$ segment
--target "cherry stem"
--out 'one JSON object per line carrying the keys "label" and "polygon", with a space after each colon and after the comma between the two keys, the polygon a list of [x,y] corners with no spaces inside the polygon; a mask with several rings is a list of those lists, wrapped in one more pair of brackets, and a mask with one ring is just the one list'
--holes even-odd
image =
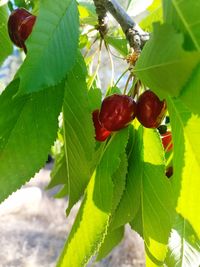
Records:
{"label": "cherry stem", "polygon": [[125,87],[123,93],[125,96],[128,86],[128,85],[130,81],[133,76],[132,73],[130,73],[126,82]]}
{"label": "cherry stem", "polygon": [[92,74],[92,78],[89,84],[88,85],[88,89],[90,89],[97,75],[101,61],[101,55],[102,43],[102,39],[100,39],[100,43],[98,49],[98,55],[97,66],[95,71],[93,75]]}
{"label": "cherry stem", "polygon": [[88,54],[92,47],[98,39],[98,36],[97,36],[90,45],[84,55],[84,58],[87,57]]}
{"label": "cherry stem", "polygon": [[166,148],[165,149],[165,154],[167,152],[169,148],[172,144],[172,139],[168,144]]}
{"label": "cherry stem", "polygon": [[83,34],[87,34],[86,35],[94,31],[96,31],[98,30],[94,27],[90,29],[86,32]]}
{"label": "cherry stem", "polygon": [[112,87],[114,83],[114,65],[112,57],[109,46],[106,42],[104,38],[104,43],[109,56],[110,61],[111,65],[111,77],[110,86]]}
{"label": "cherry stem", "polygon": [[111,48],[110,50],[110,45],[107,43],[105,39],[104,40],[106,43],[111,54],[115,57],[119,59],[125,60],[124,59],[126,58],[118,56],[112,52]]}
{"label": "cherry stem", "polygon": [[136,95],[137,94],[136,90],[135,86],[136,87],[138,81],[138,77],[137,79],[136,76],[133,75],[133,80],[132,84],[128,93],[128,95],[130,95],[134,98]]}
{"label": "cherry stem", "polygon": [[127,68],[120,76],[116,82],[113,87],[116,87],[119,82],[122,78],[130,69],[131,68]]}

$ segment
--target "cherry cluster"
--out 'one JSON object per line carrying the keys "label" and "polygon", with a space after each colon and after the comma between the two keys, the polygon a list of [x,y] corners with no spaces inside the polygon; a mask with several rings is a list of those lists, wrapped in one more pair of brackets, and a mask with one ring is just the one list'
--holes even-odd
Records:
{"label": "cherry cluster", "polygon": [[23,8],[19,8],[15,10],[11,13],[11,14],[8,21],[8,31],[10,38],[15,45],[23,49],[26,54],[27,52],[27,48],[26,50],[25,42],[31,33],[36,20],[36,16],[32,15],[30,12]]}
{"label": "cherry cluster", "polygon": [[93,121],[95,129],[95,137],[97,141],[105,141],[109,137],[112,132],[117,131],[125,127],[136,117],[140,123],[144,126],[148,128],[157,128],[160,124],[164,117],[167,109],[165,100],[161,101],[152,91],[148,90],[139,96],[137,104],[132,97],[126,95],[114,94],[105,98],[102,103],[100,110],[93,111]]}

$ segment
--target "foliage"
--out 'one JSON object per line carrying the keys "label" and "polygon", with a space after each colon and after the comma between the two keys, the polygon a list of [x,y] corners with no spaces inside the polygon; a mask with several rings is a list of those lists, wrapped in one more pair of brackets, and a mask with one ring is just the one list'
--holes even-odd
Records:
{"label": "foliage", "polygon": [[[156,1],[143,1],[150,11],[140,24],[145,30],[151,31],[151,38],[145,45],[135,65],[131,61],[133,55],[121,30],[115,26],[111,27],[103,40],[95,26],[97,22],[93,1],[79,1],[79,5],[73,0],[45,0],[40,2],[36,1],[14,1],[16,6],[28,8],[37,15],[37,21],[32,33],[26,43],[28,52],[23,63],[13,79],[0,96],[0,198],[1,202],[27,182],[45,164],[47,156],[58,135],[61,148],[59,152],[54,154],[55,161],[48,187],[60,186],[60,190],[55,197],[68,197],[67,216],[75,203],[81,200],[81,205],[72,228],[56,266],[75,267],[86,266],[91,259],[102,260],[123,238],[126,223],[143,238],[145,247],[146,266],[188,266],[198,267],[200,263],[200,214],[199,210],[200,196],[199,191],[200,153],[200,89],[200,5],[199,1],[180,1],[174,0]],[[136,99],[144,89],[149,88],[161,98],[166,98],[170,122],[167,127],[172,131],[173,141],[173,150],[169,152],[164,151],[158,130],[144,128],[136,119],[127,127],[111,135],[105,142],[100,143],[95,140],[95,131],[92,120],[92,111],[101,107],[102,96],[109,95],[120,91],[118,87],[120,79],[125,77],[125,73],[129,73],[125,89],[121,88],[122,92],[132,95],[136,92]],[[106,92],[100,87],[98,71],[101,60],[101,51],[104,44],[112,65],[115,57],[127,60],[127,68],[114,85],[112,76]],[[0,65],[12,51],[12,45],[7,33],[6,24],[8,17],[8,7],[12,9],[10,2],[0,0]],[[165,174],[166,169],[173,164],[173,175],[169,180]],[[129,13],[139,0],[126,1]]]}
{"label": "foliage", "polygon": [[12,46],[9,39],[7,28],[8,13],[7,6],[5,5],[0,6],[0,19],[1,17],[0,24],[0,43],[1,47],[0,52],[0,65],[5,60],[7,56],[11,54],[12,50]]}

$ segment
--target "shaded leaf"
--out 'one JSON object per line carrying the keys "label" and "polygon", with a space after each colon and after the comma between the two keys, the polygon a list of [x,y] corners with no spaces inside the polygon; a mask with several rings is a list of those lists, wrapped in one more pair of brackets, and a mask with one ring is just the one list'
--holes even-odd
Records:
{"label": "shaded leaf", "polygon": [[61,152],[57,155],[55,160],[53,168],[51,172],[51,180],[47,187],[47,189],[50,189],[54,187],[55,186],[62,184],[68,184],[67,171],[66,160],[64,152],[64,149],[62,148]]}
{"label": "shaded leaf", "polygon": [[125,152],[121,155],[120,160],[121,158],[120,164],[116,172],[113,174],[112,179],[114,185],[113,200],[113,211],[114,213],[117,207],[120,202],[122,196],[124,192],[126,184],[126,177],[128,164],[127,160],[127,156]]}
{"label": "shaded leaf", "polygon": [[108,229],[108,232],[101,246],[97,256],[96,260],[99,261],[105,257],[111,252],[113,248],[119,244],[122,239],[124,235],[124,226],[121,227],[114,230]]}
{"label": "shaded leaf", "polygon": [[41,92],[20,97],[13,97],[17,92],[19,84],[19,80],[14,80],[2,94],[0,97],[0,176],[0,185],[1,189],[0,194],[0,201],[2,201],[19,188],[39,171],[42,166],[46,163],[46,159],[52,145],[56,137],[58,125],[58,116],[61,109],[63,97],[63,84],[48,89]]}
{"label": "shaded leaf", "polygon": [[79,29],[77,5],[75,0],[55,0],[53,1],[45,0],[41,2],[38,17],[32,33],[26,44],[28,52],[27,56],[17,75],[20,77],[20,81],[19,94],[35,92],[49,86],[53,86],[61,81],[66,75],[72,67],[75,62],[78,45],[78,35]]}
{"label": "shaded leaf", "polygon": [[60,190],[60,191],[55,194],[54,197],[57,198],[62,198],[67,196],[69,192],[68,191],[68,184],[65,184]]}
{"label": "shaded leaf", "polygon": [[105,39],[108,44],[109,44],[119,52],[122,56],[126,57],[128,54],[128,48],[127,44],[128,46],[127,40],[122,38],[111,36],[105,36]]}
{"label": "shaded leaf", "polygon": [[9,38],[7,27],[8,13],[7,7],[5,4],[4,6],[0,6],[0,48],[1,46],[0,53],[0,66],[2,63],[6,58],[6,57],[12,53],[13,47],[11,42]]}
{"label": "shaded leaf", "polygon": [[86,187],[91,176],[91,167],[94,150],[95,143],[94,136],[94,129],[92,121],[92,116],[89,110],[87,90],[86,80],[86,67],[81,55],[79,54],[75,65],[72,71],[68,75],[65,87],[65,93],[63,109],[64,133],[66,162],[67,170],[67,175],[69,187],[69,200],[68,213],[71,208],[79,199],[83,193]]}
{"label": "shaded leaf", "polygon": [[113,216],[112,225],[113,228],[117,228],[120,226],[125,224],[133,219],[139,207],[140,203],[140,192],[138,189],[140,181],[139,177],[141,176],[140,171],[141,173],[141,161],[139,157],[141,149],[142,149],[142,141],[141,137],[138,133],[138,132],[134,130],[133,126],[129,126],[129,139],[127,151],[128,157],[128,171],[126,179],[126,186],[119,204]]}

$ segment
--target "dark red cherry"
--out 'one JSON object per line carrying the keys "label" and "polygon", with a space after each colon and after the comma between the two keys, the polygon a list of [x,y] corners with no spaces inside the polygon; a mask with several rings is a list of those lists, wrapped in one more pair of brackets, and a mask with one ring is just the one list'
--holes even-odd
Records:
{"label": "dark red cherry", "polygon": [[102,141],[100,142],[104,141],[110,136],[111,132],[107,130],[100,125],[99,118],[99,110],[94,110],[92,114],[93,122],[95,129],[95,139],[98,141]]}
{"label": "dark red cherry", "polygon": [[160,100],[156,94],[149,90],[148,90],[141,94],[137,102],[137,118],[142,125],[148,128],[157,128],[161,123],[166,113],[167,105],[166,107],[166,102],[165,100],[161,101]]}
{"label": "dark red cherry", "polygon": [[163,146],[166,151],[167,152],[171,151],[173,148],[172,138],[172,134],[171,131],[167,131],[167,132],[161,135],[161,138]]}
{"label": "dark red cherry", "polygon": [[32,16],[30,16],[23,20],[19,27],[19,35],[21,39],[21,40],[25,41],[29,36],[31,33],[36,20],[36,16],[30,15]]}
{"label": "dark red cherry", "polygon": [[173,174],[173,167],[171,166],[169,167],[168,167],[165,173],[165,174],[169,179]]}
{"label": "dark red cherry", "polygon": [[99,120],[102,126],[103,127],[110,131],[116,131],[121,129],[127,126],[127,124],[131,122],[135,117],[136,113],[136,104],[134,100],[130,97],[126,95],[115,94],[105,98],[102,103],[99,116]]}
{"label": "dark red cherry", "polygon": [[21,48],[23,47],[22,43],[19,36],[19,32],[18,29],[21,24],[23,20],[32,15],[32,14],[25,9],[23,8],[19,8],[15,10],[10,14],[8,22],[8,31],[10,38],[15,45]]}
{"label": "dark red cherry", "polygon": [[32,15],[24,19],[18,28],[19,33],[19,37],[23,46],[23,47],[26,53],[26,49],[25,42],[27,38],[28,38],[31,33],[36,20],[36,16]]}

